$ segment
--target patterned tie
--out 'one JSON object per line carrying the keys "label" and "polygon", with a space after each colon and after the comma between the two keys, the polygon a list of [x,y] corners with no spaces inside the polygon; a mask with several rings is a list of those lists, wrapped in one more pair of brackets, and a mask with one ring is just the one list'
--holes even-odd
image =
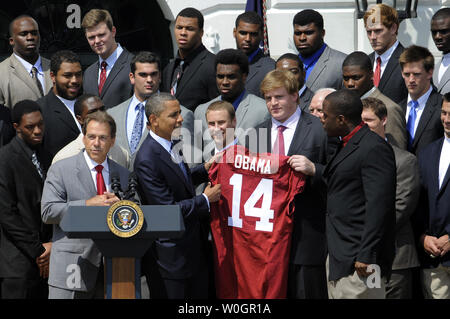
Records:
{"label": "patterned tie", "polygon": [[189,180],[188,177],[187,171],[184,164],[182,154],[178,153],[173,150],[174,146],[178,143],[172,141],[171,146],[171,153],[173,157],[174,161],[175,160],[182,171],[187,181]]}
{"label": "patterned tie", "polygon": [[35,81],[41,95],[41,98],[44,94],[43,91],[43,88],[41,83],[37,75],[38,72],[36,67],[33,66],[31,71],[32,75],[32,77]]}
{"label": "patterned tie", "polygon": [[44,178],[44,173],[41,167],[41,165],[39,161],[35,152],[33,152],[31,158],[32,162],[36,168],[38,173],[43,180]]}
{"label": "patterned tie", "polygon": [[99,94],[101,94],[104,84],[106,80],[106,69],[107,65],[106,61],[104,61],[101,63],[101,67],[100,80],[98,90],[99,88]]}
{"label": "patterned tie", "polygon": [[97,172],[96,178],[97,184],[97,195],[101,195],[105,193],[103,192],[106,192],[106,188],[102,173],[103,167],[102,165],[97,165],[95,168]]}
{"label": "patterned tie", "polygon": [[276,154],[285,155],[284,136],[283,134],[284,130],[288,127],[282,126],[284,125],[279,125],[277,128],[278,131],[277,138],[274,144],[273,148],[272,153]]}
{"label": "patterned tie", "polygon": [[184,70],[183,69],[184,62],[182,59],[179,64],[175,70],[174,74],[176,75],[173,79],[171,87],[171,93],[174,97],[176,93],[177,86],[182,75]]}
{"label": "patterned tie", "polygon": [[409,113],[406,127],[408,132],[408,150],[412,150],[412,145],[414,140],[415,130],[415,123],[417,115],[417,109],[419,105],[417,101],[413,100],[410,103],[411,107]]}
{"label": "patterned tie", "polygon": [[135,120],[131,137],[130,144],[130,149],[132,154],[135,152],[140,140],[142,135],[143,125],[143,121],[145,109],[142,103],[140,103],[135,107],[139,109],[138,113]]}
{"label": "patterned tie", "polygon": [[378,87],[379,85],[381,74],[381,59],[379,56],[377,59],[377,63],[373,79],[374,85],[374,86]]}

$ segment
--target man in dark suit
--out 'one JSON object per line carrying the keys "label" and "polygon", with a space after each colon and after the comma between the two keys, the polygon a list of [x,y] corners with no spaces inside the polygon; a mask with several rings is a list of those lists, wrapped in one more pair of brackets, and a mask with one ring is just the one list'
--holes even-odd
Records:
{"label": "man in dark suit", "polygon": [[99,60],[91,65],[85,70],[83,82],[84,93],[88,93],[98,95],[102,100],[106,108],[110,108],[123,102],[132,96],[132,86],[129,81],[130,63],[134,55],[118,44],[115,39],[116,30],[110,13],[106,10],[96,9],[92,9],[83,17],[82,26],[87,40],[92,50],[99,56]]}
{"label": "man in dark suit", "polygon": [[389,142],[398,147],[406,150],[407,144],[406,123],[403,110],[400,106],[381,93],[380,90],[373,85],[373,76],[372,65],[369,57],[364,52],[356,51],[347,56],[342,65],[343,75],[343,84],[347,89],[354,90],[360,95],[361,99],[368,97],[372,97],[381,100],[386,106],[388,113],[386,127],[386,133],[389,137]]}
{"label": "man in dark suit", "polygon": [[263,39],[263,32],[264,24],[262,19],[255,11],[248,11],[239,15],[236,19],[233,33],[236,43],[236,48],[247,54],[249,65],[249,72],[246,81],[246,90],[251,94],[261,97],[263,97],[260,91],[260,84],[266,74],[275,68],[275,61],[270,56],[266,56],[260,46],[260,44]]}
{"label": "man in dark suit", "polygon": [[[257,140],[248,139],[247,146],[252,152],[266,153],[281,153],[290,157],[289,162],[292,167],[302,165],[306,158],[316,163],[325,164],[326,154],[326,136],[319,119],[301,110],[298,106],[298,83],[295,77],[291,72],[282,70],[275,70],[268,73],[261,84],[261,90],[265,97],[268,110],[271,115],[270,119],[256,127]],[[289,298],[312,299],[327,299],[325,263],[326,255],[325,222],[325,190],[320,183],[315,183],[314,179],[308,179],[304,191],[295,197],[294,227],[293,232],[291,254],[289,265],[288,294]],[[265,137],[266,141],[260,139]]]}
{"label": "man in dark suit", "polygon": [[400,104],[405,113],[406,119],[406,126],[408,137],[408,150],[414,154],[419,154],[420,150],[443,135],[443,128],[440,119],[440,110],[442,103],[442,97],[431,83],[434,66],[434,60],[433,56],[428,49],[413,45],[405,50],[400,56],[399,60],[402,71],[402,75],[408,91],[408,96]]}
{"label": "man in dark suit", "polygon": [[200,11],[194,8],[185,8],[176,16],[174,33],[178,47],[177,56],[164,68],[161,91],[165,92],[169,92],[179,100],[180,104],[192,111],[199,105],[208,101],[219,95],[215,80],[214,60],[215,58],[214,54],[210,53],[202,43],[204,18]]}
{"label": "man in dark suit", "polygon": [[11,118],[11,113],[10,109],[2,105],[0,105],[0,147],[1,147],[9,143],[9,141],[13,138],[15,134],[15,130],[14,130]]}
{"label": "man in dark suit", "polygon": [[450,299],[450,229],[450,150],[450,94],[446,93],[444,97],[441,112],[441,119],[444,130],[444,136],[424,148],[418,156],[420,176],[421,192],[417,214],[416,230],[419,241],[419,254],[422,270],[422,286],[426,298],[445,299]]}
{"label": "man in dark suit", "polygon": [[298,166],[297,170],[318,179],[323,179],[327,186],[327,201],[326,228],[328,248],[327,270],[328,280],[328,294],[330,298],[385,298],[385,281],[389,276],[394,256],[396,173],[394,154],[390,145],[365,125],[361,119],[362,103],[357,93],[343,88],[328,95],[323,102],[323,126],[329,136],[342,136],[342,143],[333,157],[326,166],[306,161],[304,168]]}
{"label": "man in dark suit", "polygon": [[37,23],[31,16],[25,15],[20,15],[11,21],[9,28],[9,43],[14,51],[10,56],[0,63],[0,74],[2,74],[0,81],[0,103],[9,108],[13,108],[16,103],[25,99],[36,100],[44,95],[48,92],[52,85],[49,72],[50,61],[39,55],[40,39],[39,28]]}
{"label": "man in dark suit", "polygon": [[55,53],[51,59],[51,76],[53,83],[53,87],[48,94],[41,98],[37,101],[41,108],[46,128],[44,136],[44,147],[54,156],[59,150],[78,137],[81,131],[81,126],[76,120],[74,110],[74,106],[76,99],[82,92],[82,74],[81,63],[79,57],[71,51],[63,50]]}
{"label": "man in dark suit", "polygon": [[331,88],[338,89],[342,87],[342,74],[341,65],[346,55],[339,51],[333,49],[324,43],[325,32],[323,18],[321,14],[314,10],[308,9],[299,12],[294,16],[293,23],[293,40],[303,64],[305,72],[305,85],[314,92],[322,88]]}
{"label": "man in dark suit", "polygon": [[[420,191],[419,174],[416,156],[407,151],[399,148],[391,144],[395,155],[396,173],[397,182],[396,187],[396,217],[395,256],[392,267],[392,271],[390,279],[386,284],[386,299],[409,299],[413,298],[413,269],[419,266],[411,218],[417,206]],[[363,105],[362,120],[368,125],[371,130],[390,143],[389,137],[385,132],[385,128],[389,115],[386,107],[382,101],[375,98],[369,97],[362,100]]]}
{"label": "man in dark suit", "polygon": [[51,227],[44,226],[40,217],[40,204],[45,175],[51,160],[50,155],[42,147],[44,123],[39,106],[36,102],[29,100],[23,100],[15,105],[13,112],[13,121],[17,136],[7,145],[0,150],[0,287],[1,299],[46,298],[48,290],[46,279],[49,273],[49,260],[51,248]]}
{"label": "man in dark suit", "polygon": [[450,8],[446,7],[439,10],[434,14],[431,20],[431,34],[434,42],[438,50],[442,52],[443,56],[437,67],[435,68],[433,76],[433,83],[436,87],[438,92],[441,94],[445,94],[450,91],[450,71],[449,67],[450,63]]}
{"label": "man in dark suit", "polygon": [[276,69],[280,70],[284,69],[289,71],[293,73],[297,80],[299,85],[299,93],[298,91],[300,101],[299,106],[302,111],[309,113],[309,106],[314,95],[314,92],[309,89],[305,84],[305,73],[301,59],[296,55],[292,53],[286,53],[279,57],[276,63]]}
{"label": "man in dark suit", "polygon": [[374,51],[369,56],[372,62],[374,75],[374,85],[385,95],[396,103],[399,103],[406,98],[408,92],[402,79],[400,66],[398,60],[404,48],[397,39],[399,24],[398,14],[395,9],[384,4],[377,4],[364,14],[364,23],[369,41]]}
{"label": "man in dark suit", "polygon": [[183,119],[181,115],[180,105],[175,97],[167,93],[158,93],[151,96],[146,104],[146,114],[148,122],[149,133],[139,150],[136,157],[134,168],[138,179],[140,197],[143,205],[179,205],[183,216],[185,227],[185,234],[179,239],[158,238],[144,257],[143,264],[143,271],[146,275],[151,297],[156,298],[182,299],[189,298],[208,298],[208,273],[205,248],[207,239],[202,236],[201,223],[209,217],[209,203],[218,201],[220,197],[220,185],[207,186],[202,194],[196,196],[194,185],[208,180],[207,172],[213,161],[198,166],[190,170],[184,161],[179,151],[179,147],[172,142],[172,136],[175,129],[181,127]]}

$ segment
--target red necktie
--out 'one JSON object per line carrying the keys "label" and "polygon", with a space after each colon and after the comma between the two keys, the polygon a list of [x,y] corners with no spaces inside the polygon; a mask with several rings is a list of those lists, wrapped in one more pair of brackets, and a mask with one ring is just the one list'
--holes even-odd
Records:
{"label": "red necktie", "polygon": [[381,74],[381,59],[379,56],[377,59],[377,63],[374,75],[373,81],[375,86],[378,87],[379,85]]}
{"label": "red necktie", "polygon": [[99,94],[101,94],[102,90],[103,87],[106,80],[106,69],[107,65],[106,61],[104,61],[101,63],[101,67],[100,80],[98,90],[99,88]]}
{"label": "red necktie", "polygon": [[284,138],[283,133],[286,128],[285,126],[281,125],[280,124],[277,128],[278,132],[276,141],[275,141],[272,153],[277,154],[285,155],[284,142]]}
{"label": "red necktie", "polygon": [[102,165],[97,165],[95,168],[97,172],[96,178],[97,184],[97,195],[101,195],[105,193],[103,192],[106,192],[106,188],[103,177],[102,173],[103,167]]}

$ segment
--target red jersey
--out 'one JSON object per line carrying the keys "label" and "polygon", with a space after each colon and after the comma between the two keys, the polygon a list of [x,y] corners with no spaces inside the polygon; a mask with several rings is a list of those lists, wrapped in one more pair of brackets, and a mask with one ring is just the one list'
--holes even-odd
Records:
{"label": "red jersey", "polygon": [[244,147],[236,145],[227,149],[220,163],[214,163],[208,172],[212,184],[221,184],[221,199],[215,203],[211,203],[211,228],[214,244],[214,261],[216,284],[216,293],[218,298],[249,298],[253,299],[274,298],[286,298],[291,237],[293,226],[294,196],[302,191],[305,183],[304,175],[293,171],[287,161],[289,157],[272,154],[252,154]]}

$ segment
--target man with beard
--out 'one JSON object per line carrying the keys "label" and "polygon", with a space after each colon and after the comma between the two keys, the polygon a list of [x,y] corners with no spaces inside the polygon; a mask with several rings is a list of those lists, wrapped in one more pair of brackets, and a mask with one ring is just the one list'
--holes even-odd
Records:
{"label": "man with beard", "polygon": [[25,15],[21,15],[13,20],[10,24],[9,29],[10,38],[9,41],[14,53],[0,64],[0,74],[2,74],[0,81],[0,104],[4,104],[7,107],[12,108],[17,102],[27,99],[36,100],[48,92],[52,85],[49,72],[50,61],[40,56],[39,52],[40,38],[38,24],[32,17]]}
{"label": "man with beard", "polygon": [[48,94],[41,98],[37,101],[41,108],[45,124],[47,128],[44,135],[44,146],[53,156],[62,148],[70,142],[77,138],[81,131],[81,127],[76,118],[74,111],[74,106],[76,99],[82,92],[82,74],[81,63],[79,57],[71,51],[65,50],[54,53],[51,59],[50,74],[53,83],[53,87]]}

